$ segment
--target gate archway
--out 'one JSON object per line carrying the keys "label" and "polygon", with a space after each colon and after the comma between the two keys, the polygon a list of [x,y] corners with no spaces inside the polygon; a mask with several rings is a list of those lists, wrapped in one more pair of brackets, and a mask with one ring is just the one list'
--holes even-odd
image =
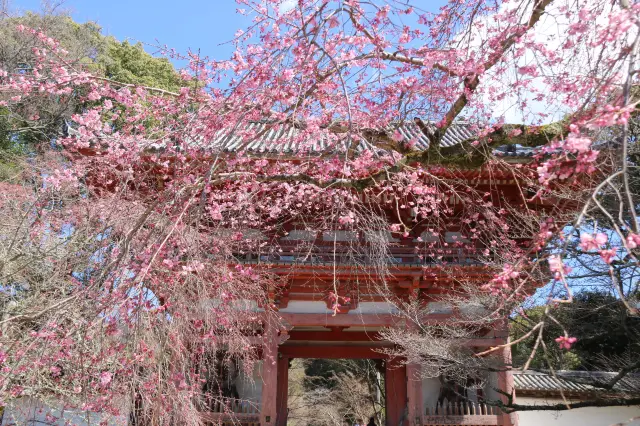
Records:
{"label": "gate archway", "polygon": [[290,360],[296,358],[333,359],[378,359],[384,361],[385,403],[386,425],[394,425],[409,424],[407,407],[409,406],[407,366],[400,360],[390,358],[379,351],[379,347],[370,346],[335,345],[313,346],[283,345],[279,347],[277,364],[278,369],[276,403],[277,409],[276,426],[287,426],[288,376]]}

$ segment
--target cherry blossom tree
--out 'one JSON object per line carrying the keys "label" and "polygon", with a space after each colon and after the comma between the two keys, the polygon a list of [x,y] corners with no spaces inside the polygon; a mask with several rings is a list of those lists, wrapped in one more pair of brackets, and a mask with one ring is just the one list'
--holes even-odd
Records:
{"label": "cherry blossom tree", "polygon": [[[116,81],[71,61],[59,42],[38,28],[17,26],[31,59],[28,68],[0,69],[0,106],[26,126],[37,126],[42,116],[28,106],[78,100],[84,107],[71,116],[67,132],[47,141],[53,148],[26,163],[21,179],[1,183],[0,283],[3,289],[0,394],[5,403],[24,396],[60,399],[83,410],[116,413],[132,400],[136,421],[170,425],[175,419],[198,425],[198,410],[225,393],[221,387],[203,393],[202,384],[218,362],[213,354],[224,349],[229,357],[242,356],[248,369],[259,354],[250,349],[264,322],[279,323],[272,296],[284,278],[245,263],[246,256],[277,256],[288,223],[302,223],[305,231],[336,233],[343,231],[417,239],[417,226],[443,230],[455,219],[464,238],[453,245],[478,249],[478,259],[494,277],[482,289],[460,282],[460,292],[446,300],[454,305],[475,301],[484,309],[443,331],[462,342],[470,331],[506,318],[550,277],[549,306],[572,302],[571,249],[597,253],[611,277],[609,284],[633,315],[637,315],[637,288],[624,287],[614,272],[616,261],[635,266],[637,246],[635,132],[638,98],[639,4],[598,0],[451,1],[437,11],[425,11],[412,1],[304,0],[239,0],[238,13],[249,16],[251,24],[234,35],[235,53],[226,61],[160,48],[165,56],[187,60],[180,91]],[[406,359],[426,363],[424,371],[456,373],[455,363],[423,361],[450,357],[454,339],[441,339],[440,353],[432,354],[420,343],[443,334],[419,320],[425,307],[412,301],[402,304],[389,295],[407,318],[415,319],[418,333],[388,333]],[[345,262],[376,279],[376,290],[384,293],[389,270],[389,238],[381,237],[365,247],[354,243],[332,253],[334,264]],[[460,173],[473,168],[518,181],[519,197],[509,202],[469,184]],[[534,153],[525,163],[515,164],[497,153],[506,145]],[[484,369],[497,348],[479,353],[459,352],[467,364]],[[546,324],[555,319],[548,313],[526,336],[540,342]],[[452,145],[446,138],[461,122],[470,134]],[[336,311],[349,301],[336,285],[333,304]],[[438,259],[437,243],[423,240],[428,255]],[[557,336],[560,347],[570,348],[577,336]],[[419,129],[419,137],[406,137],[406,122]],[[513,235],[514,229],[530,231],[528,238]],[[522,123],[507,123],[514,110]],[[454,214],[449,199],[461,207]],[[624,375],[638,366],[620,369]]]}

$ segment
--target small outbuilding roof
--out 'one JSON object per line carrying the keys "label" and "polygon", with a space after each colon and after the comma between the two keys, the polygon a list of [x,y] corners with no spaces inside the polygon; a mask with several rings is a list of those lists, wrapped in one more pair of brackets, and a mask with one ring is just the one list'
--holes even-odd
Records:
{"label": "small outbuilding roof", "polygon": [[599,371],[595,372],[583,371],[556,371],[555,376],[550,373],[527,370],[528,371],[514,371],[514,384],[517,394],[531,395],[540,394],[560,394],[558,393],[573,394],[616,393],[625,393],[640,394],[640,374],[629,374],[624,377],[615,384],[612,390],[608,390],[597,386],[599,383],[606,384],[616,377],[617,373],[613,372],[605,372]]}

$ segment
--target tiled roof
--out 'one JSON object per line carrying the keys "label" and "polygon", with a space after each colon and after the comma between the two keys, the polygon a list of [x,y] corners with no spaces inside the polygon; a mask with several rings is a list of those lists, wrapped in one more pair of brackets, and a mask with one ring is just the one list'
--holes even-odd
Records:
{"label": "tiled roof", "polygon": [[[519,371],[514,371],[514,385],[517,393],[559,393],[560,391],[570,394],[589,394],[609,391],[594,386],[595,383],[600,382],[606,383],[615,377],[616,373],[612,372],[563,371],[556,372],[556,378],[547,373],[527,370],[523,372]],[[640,394],[640,374],[628,374],[613,387],[613,392],[618,393],[629,393]]]}
{"label": "tiled roof", "polygon": [[[248,132],[254,135],[259,135],[245,147],[246,152],[279,154],[294,153],[301,151],[299,142],[296,142],[296,136],[300,134],[300,130],[291,125],[283,125],[273,126],[267,122],[254,122],[248,122],[246,127],[237,130]],[[406,141],[415,140],[415,147],[420,150],[426,150],[429,145],[429,138],[413,121],[407,121],[393,127],[385,132],[390,135],[397,129]],[[234,152],[244,145],[243,137],[239,134],[230,137],[225,129],[216,134],[212,140],[197,142],[204,148],[218,148],[227,152]],[[451,125],[442,138],[440,145],[446,147],[453,146],[473,137],[474,133],[470,129],[470,125],[463,122],[458,122]],[[328,149],[328,141],[322,138],[314,141],[308,141],[303,148],[310,153],[325,153]],[[356,149],[359,153],[366,149],[376,149],[368,141],[362,141]],[[425,123],[425,131],[435,131],[435,126],[430,123]],[[331,150],[342,151],[346,148],[346,142],[341,146],[334,146]]]}
{"label": "tiled roof", "polygon": [[[339,141],[330,143],[325,136],[321,136],[316,139],[302,142],[300,137],[302,130],[292,125],[274,125],[266,121],[251,121],[237,127],[231,136],[228,130],[220,130],[210,139],[198,138],[188,142],[192,147],[204,150],[218,150],[231,153],[242,150],[251,154],[274,155],[313,155],[344,152],[347,148],[347,141],[340,141],[340,134],[336,134]],[[418,120],[421,124],[420,126],[413,121],[398,123],[383,131],[389,138],[396,130],[404,137],[403,141],[415,141],[415,149],[426,150],[430,144],[428,134],[435,132],[436,128],[435,124]],[[452,124],[441,138],[440,145],[444,147],[454,146],[474,137],[474,132],[471,125],[466,122],[459,121]],[[533,156],[534,149],[515,144],[497,147],[494,151],[495,155],[499,157],[525,158]],[[381,155],[386,151],[373,145],[368,141],[362,139],[356,147],[356,152],[360,153],[366,150],[372,150]],[[77,133],[74,125],[68,122],[66,128],[69,135]],[[151,142],[147,145],[151,148],[161,148],[163,143]]]}
{"label": "tiled roof", "polygon": [[[470,129],[470,125],[464,122],[454,122],[447,130],[442,138],[440,145],[446,147],[453,146],[474,137],[474,133]],[[429,144],[429,140],[422,130],[413,122],[406,122],[399,126],[398,131],[408,140],[415,138],[417,141],[416,147],[421,150],[427,149]],[[425,123],[427,131],[435,131],[436,127],[431,123]]]}

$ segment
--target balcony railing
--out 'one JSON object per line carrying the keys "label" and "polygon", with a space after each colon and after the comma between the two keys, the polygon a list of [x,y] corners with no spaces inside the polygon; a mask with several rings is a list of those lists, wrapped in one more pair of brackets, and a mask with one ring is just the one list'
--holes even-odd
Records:
{"label": "balcony railing", "polygon": [[262,253],[258,252],[239,255],[237,259],[242,262],[256,264],[265,263],[272,264],[305,265],[318,266],[335,264],[353,265],[378,263],[382,262],[392,265],[421,265],[463,264],[467,265],[480,264],[480,252],[477,248],[455,247],[445,247],[425,249],[409,245],[388,248],[387,255],[374,255],[367,250],[366,246],[352,246],[340,245],[335,247],[326,245],[319,245],[311,247],[305,247],[289,245],[279,247],[277,252]]}
{"label": "balcony railing", "polygon": [[209,411],[205,411],[201,412],[201,417],[206,424],[217,425],[225,425],[259,426],[260,407],[259,403],[254,403],[250,401],[228,398],[221,400],[216,400],[209,405]]}
{"label": "balcony railing", "polygon": [[482,403],[476,403],[468,401],[458,402],[450,402],[446,401],[435,405],[426,409],[425,418],[425,426],[438,425],[436,426],[447,425],[453,425],[457,426],[462,425],[478,426],[489,425],[498,425],[498,417],[500,413],[499,409]]}
{"label": "balcony railing", "polygon": [[[484,404],[467,401],[463,402],[450,402],[446,401],[425,409],[424,426],[479,426],[498,425],[498,417],[500,412],[497,408]],[[217,400],[211,404],[209,410],[201,412],[201,416],[206,425],[259,426],[260,407],[258,403],[253,403],[249,401],[233,399]]]}

